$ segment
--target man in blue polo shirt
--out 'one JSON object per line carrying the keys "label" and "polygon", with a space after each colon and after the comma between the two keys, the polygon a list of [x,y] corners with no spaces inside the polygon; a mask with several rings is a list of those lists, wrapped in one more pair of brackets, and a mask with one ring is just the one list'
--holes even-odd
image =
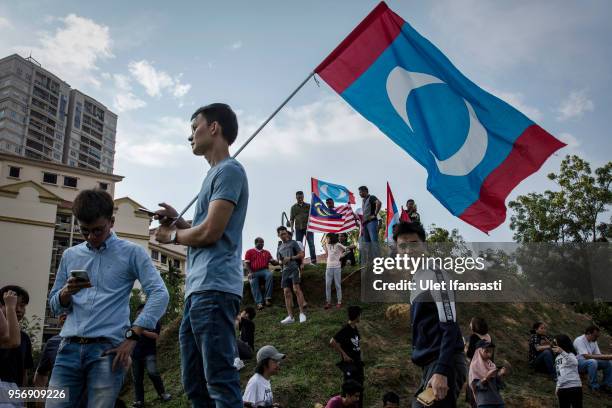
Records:
{"label": "man in blue polo shirt", "polygon": [[[114,200],[105,190],[82,190],[73,202],[73,212],[79,223],[80,230],[86,241],[64,251],[54,285],[49,295],[49,304],[55,315],[68,314],[60,334],[62,339],[59,346],[49,386],[68,390],[69,401],[49,400],[46,407],[76,407],[82,395],[86,393],[90,406],[112,407],[120,391],[132,352],[144,329],[153,329],[166,310],[169,297],[163,281],[144,247],[118,238],[112,230],[114,223]],[[136,279],[140,283],[147,297],[146,306],[134,323],[130,324],[129,298]]]}
{"label": "man in blue polo shirt", "polygon": [[237,355],[234,323],[238,312],[243,291],[242,248],[242,232],[248,204],[248,182],[243,166],[229,155],[229,147],[237,138],[238,126],[235,114],[228,105],[217,103],[199,108],[192,116],[192,134],[189,138],[194,155],[204,156],[211,167],[205,177],[198,197],[193,220],[191,224],[182,219],[170,224],[179,215],[175,209],[165,203],[159,204],[164,208],[156,212],[161,224],[156,233],[156,239],[162,243],[175,243],[188,246],[188,255],[184,313],[179,334],[183,383],[187,396],[195,407],[243,408],[238,370],[233,365]]}

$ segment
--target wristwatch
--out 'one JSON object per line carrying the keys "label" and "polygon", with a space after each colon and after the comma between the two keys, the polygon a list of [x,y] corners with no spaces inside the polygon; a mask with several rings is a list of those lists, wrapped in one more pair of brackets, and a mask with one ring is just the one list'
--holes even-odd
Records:
{"label": "wristwatch", "polygon": [[177,239],[177,230],[173,230],[170,235],[170,239],[171,243],[176,244],[177,244],[176,237]]}
{"label": "wristwatch", "polygon": [[125,333],[125,338],[129,340],[133,340],[137,341],[140,340],[141,336],[137,334],[130,328]]}

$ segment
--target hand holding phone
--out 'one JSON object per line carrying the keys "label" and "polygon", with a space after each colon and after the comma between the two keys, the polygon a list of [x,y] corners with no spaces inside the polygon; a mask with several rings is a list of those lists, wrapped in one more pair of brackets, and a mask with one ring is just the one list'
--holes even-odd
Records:
{"label": "hand holding phone", "polygon": [[417,395],[417,399],[422,405],[426,406],[430,406],[434,404],[435,400],[435,396],[432,388],[428,386],[425,390]]}
{"label": "hand holding phone", "polygon": [[85,270],[72,270],[70,273],[71,278],[73,278],[80,282],[90,282],[89,275],[88,277],[88,272]]}

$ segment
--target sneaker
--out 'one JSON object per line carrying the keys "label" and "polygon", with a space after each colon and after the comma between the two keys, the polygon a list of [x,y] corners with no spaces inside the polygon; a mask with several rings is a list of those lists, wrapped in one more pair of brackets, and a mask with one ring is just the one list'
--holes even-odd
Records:
{"label": "sneaker", "polygon": [[326,310],[331,308],[331,304],[328,302],[327,302],[324,307],[325,310],[326,308]]}
{"label": "sneaker", "polygon": [[234,366],[238,371],[242,369],[245,365],[243,361],[238,357],[236,357],[234,361]]}
{"label": "sneaker", "polygon": [[268,307],[272,306],[272,303],[270,299],[267,299],[265,302],[265,306]]}
{"label": "sneaker", "polygon": [[307,319],[305,314],[304,313],[300,313],[299,318],[300,323],[302,323],[306,322]]}
{"label": "sneaker", "polygon": [[338,309],[342,308],[342,303],[338,303],[336,306],[337,310]]}
{"label": "sneaker", "polygon": [[172,398],[171,394],[167,393],[164,393],[160,395],[160,399],[165,402],[170,401]]}
{"label": "sneaker", "polygon": [[261,311],[262,310],[264,309],[264,305],[262,304],[258,304],[257,306],[257,310]]}
{"label": "sneaker", "polygon": [[144,402],[142,401],[135,401],[134,403],[133,401],[132,407],[135,408],[140,408],[144,407]]}
{"label": "sneaker", "polygon": [[281,320],[280,324],[290,324],[295,322],[295,319],[291,316],[287,316],[285,319]]}

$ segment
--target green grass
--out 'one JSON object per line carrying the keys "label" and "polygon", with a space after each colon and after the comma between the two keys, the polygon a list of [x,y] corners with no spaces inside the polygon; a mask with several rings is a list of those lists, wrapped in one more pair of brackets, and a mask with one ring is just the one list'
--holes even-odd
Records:
{"label": "green grass", "polygon": [[[280,325],[280,321],[286,314],[283,302],[279,276],[275,276],[274,305],[258,313],[256,319],[256,348],[270,343],[288,356],[282,363],[281,373],[271,379],[275,400],[287,408],[312,408],[317,401],[324,404],[330,397],[339,393],[342,377],[335,365],[340,357],[328,347],[329,340],[346,320],[346,308],[324,310],[324,267],[307,267],[303,280],[303,290],[309,305],[307,311],[308,321],[304,324]],[[542,320],[548,323],[550,334],[565,333],[573,337],[579,334],[590,321],[587,316],[575,313],[570,306],[555,304],[462,303],[457,306],[460,323],[464,335],[468,334],[468,321],[473,316],[483,316],[488,320],[492,336],[497,346],[496,361],[508,360],[513,368],[503,395],[508,407],[526,408],[555,407],[554,383],[543,375],[533,373],[526,364],[528,331],[534,321]],[[359,328],[362,338],[362,351],[366,366],[365,407],[380,407],[382,395],[387,391],[396,391],[402,398],[402,406],[409,406],[408,402],[419,383],[421,370],[410,362],[410,322],[408,317],[388,319],[384,316],[389,304],[363,304],[359,302],[360,288],[359,272],[343,282],[344,304],[360,304],[364,310]],[[158,363],[167,389],[174,397],[173,401],[163,404],[155,400],[156,395],[149,381],[145,379],[146,400],[148,406],[162,406],[166,408],[189,406],[182,391],[177,321],[165,328],[158,345]],[[584,406],[593,408],[612,407],[612,399],[593,394],[585,390]],[[254,370],[254,361],[249,361],[241,371],[242,390]],[[611,350],[610,337],[606,335],[600,338],[599,343],[603,353]],[[132,402],[132,390],[128,380],[123,395],[125,401]],[[253,305],[248,283],[245,287],[243,303]],[[351,271],[344,271],[343,278],[347,277]],[[459,407],[467,407],[461,400]]]}

